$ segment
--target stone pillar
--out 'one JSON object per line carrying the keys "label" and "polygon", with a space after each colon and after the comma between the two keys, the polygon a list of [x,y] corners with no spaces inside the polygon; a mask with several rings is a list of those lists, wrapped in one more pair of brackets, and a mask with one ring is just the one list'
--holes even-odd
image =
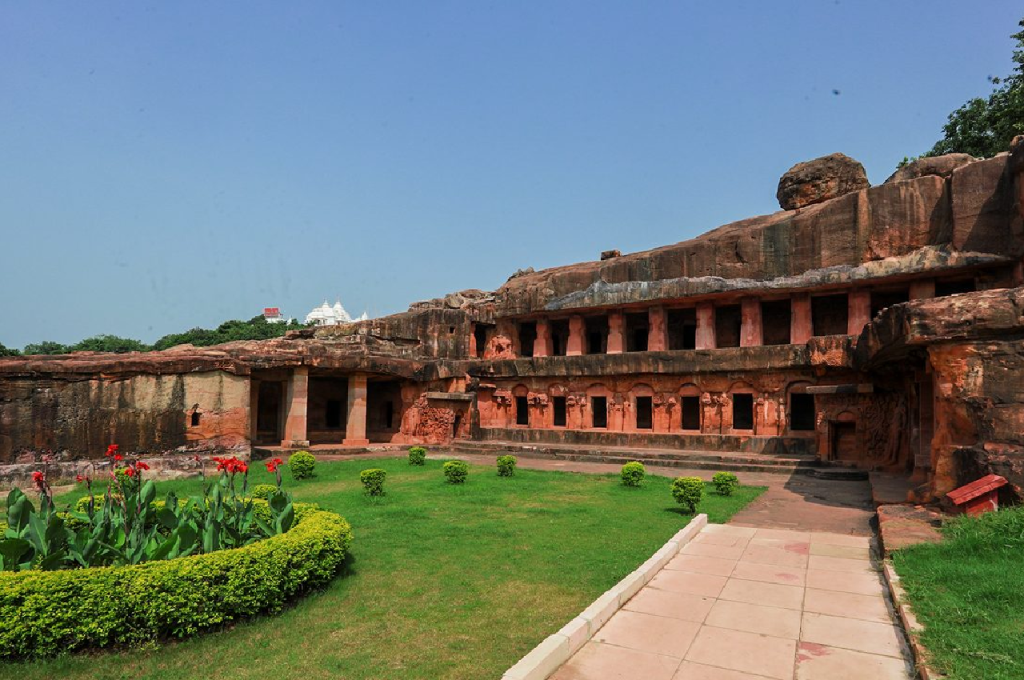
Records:
{"label": "stone pillar", "polygon": [[367,396],[367,376],[363,374],[354,374],[348,377],[346,436],[342,445],[353,446],[364,446],[370,443],[366,436]]}
{"label": "stone pillar", "polygon": [[760,300],[756,298],[744,298],[741,303],[741,320],[740,347],[749,347],[760,346],[763,344],[762,321],[761,307]]}
{"label": "stone pillar", "polygon": [[910,285],[909,296],[910,300],[935,298],[935,283],[934,279],[913,280]]}
{"label": "stone pillar", "polygon": [[850,292],[848,296],[848,334],[859,336],[863,329],[871,320],[871,297],[869,289],[858,289]]}
{"label": "stone pillar", "polygon": [[811,300],[809,294],[794,294],[791,299],[791,344],[806,344],[813,335],[813,323],[811,307]]}
{"label": "stone pillar", "polygon": [[470,357],[477,357],[482,358],[482,348],[479,348],[479,354],[478,352],[475,329],[475,324],[471,324],[471,330],[469,338],[469,346],[468,351]]}
{"label": "stone pillar", "polygon": [[624,335],[625,319],[623,312],[611,312],[608,316],[608,325],[609,329],[607,341],[607,353],[612,354],[623,353],[625,349]]}
{"label": "stone pillar", "polygon": [[578,315],[572,315],[569,320],[569,335],[566,347],[566,356],[575,356],[584,354],[585,340],[585,323],[582,317]]}
{"label": "stone pillar", "polygon": [[696,313],[697,323],[695,343],[697,350],[716,349],[715,323],[715,313],[713,303],[709,302],[699,302],[696,307]]}
{"label": "stone pillar", "polygon": [[307,434],[308,377],[308,367],[302,366],[294,368],[291,379],[286,384],[285,407],[285,428],[282,446],[289,447],[304,447],[309,446]]}
{"label": "stone pillar", "polygon": [[536,322],[536,337],[534,342],[533,353],[533,357],[545,357],[553,355],[553,343],[550,324],[547,319],[541,319]]}
{"label": "stone pillar", "polygon": [[667,316],[665,308],[660,306],[656,306],[649,309],[648,351],[664,351],[668,349]]}

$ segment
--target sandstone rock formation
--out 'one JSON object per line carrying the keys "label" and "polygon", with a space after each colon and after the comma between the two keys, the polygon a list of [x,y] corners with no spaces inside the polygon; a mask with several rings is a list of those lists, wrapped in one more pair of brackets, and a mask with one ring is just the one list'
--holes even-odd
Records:
{"label": "sandstone rock formation", "polygon": [[789,169],[781,178],[778,186],[777,195],[780,205],[785,210],[792,210],[827,201],[870,186],[863,166],[855,160],[841,153],[836,153],[798,164]]}
{"label": "sandstone rock formation", "polygon": [[930,175],[934,175],[946,178],[950,177],[955,169],[978,160],[968,154],[960,153],[953,153],[940,156],[919,158],[896,170],[884,183],[888,183],[909,180]]}

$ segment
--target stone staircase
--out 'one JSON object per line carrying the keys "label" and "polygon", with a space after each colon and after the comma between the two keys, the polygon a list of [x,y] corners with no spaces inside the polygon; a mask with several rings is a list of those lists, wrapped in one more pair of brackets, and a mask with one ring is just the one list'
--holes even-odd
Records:
{"label": "stone staircase", "polygon": [[803,454],[781,454],[624,447],[570,444],[532,443],[487,440],[483,441],[460,440],[451,443],[448,448],[453,453],[469,453],[499,455],[508,454],[527,457],[548,458],[572,461],[620,464],[636,460],[646,465],[720,471],[786,474],[809,474],[816,475],[830,469],[813,455]]}

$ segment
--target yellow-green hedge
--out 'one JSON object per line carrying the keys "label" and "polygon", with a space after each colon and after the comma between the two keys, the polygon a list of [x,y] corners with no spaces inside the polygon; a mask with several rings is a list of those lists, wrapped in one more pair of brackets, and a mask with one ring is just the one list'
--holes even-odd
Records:
{"label": "yellow-green hedge", "polygon": [[349,522],[335,513],[311,509],[297,514],[298,522],[290,531],[238,549],[130,566],[53,571],[0,572],[0,657],[35,657],[82,649],[133,644],[163,638],[181,638],[249,616],[276,611],[294,594],[329,581],[339,568],[353,539]]}

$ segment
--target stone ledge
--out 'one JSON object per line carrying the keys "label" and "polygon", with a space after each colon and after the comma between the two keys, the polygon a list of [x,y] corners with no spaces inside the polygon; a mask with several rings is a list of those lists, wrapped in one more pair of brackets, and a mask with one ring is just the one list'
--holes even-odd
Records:
{"label": "stone ledge", "polygon": [[582,612],[556,633],[549,636],[503,674],[502,680],[545,680],[586,644],[611,617],[648,582],[691,540],[707,525],[707,514],[699,514],[644,563],[603,594]]}
{"label": "stone ledge", "polygon": [[907,636],[916,670],[920,680],[941,680],[947,677],[932,668],[926,663],[927,653],[919,638],[923,628],[912,611],[907,600],[906,594],[901,585],[900,578],[889,560],[884,560],[883,565],[883,572],[897,613],[901,624]]}

